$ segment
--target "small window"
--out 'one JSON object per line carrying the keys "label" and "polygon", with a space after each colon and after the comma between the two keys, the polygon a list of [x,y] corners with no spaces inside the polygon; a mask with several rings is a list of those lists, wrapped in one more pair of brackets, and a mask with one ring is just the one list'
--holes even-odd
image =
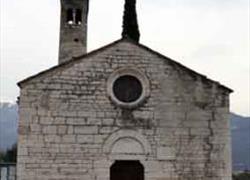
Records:
{"label": "small window", "polygon": [[81,25],[82,23],[82,13],[81,9],[68,9],[67,12],[67,24],[72,25]]}
{"label": "small window", "polygon": [[144,103],[147,97],[149,97],[150,91],[149,81],[147,77],[141,72],[137,69],[129,67],[126,67],[118,69],[112,73],[108,79],[107,84],[107,92],[109,96],[111,101],[115,104],[112,105],[118,106],[122,108],[132,109],[137,108]]}
{"label": "small window", "polygon": [[76,22],[75,23],[79,25],[82,24],[82,11],[79,9],[77,9],[76,12],[76,19],[75,17]]}
{"label": "small window", "polygon": [[67,23],[69,24],[73,24],[74,23],[73,10],[74,9],[68,9],[67,12]]}
{"label": "small window", "polygon": [[135,77],[130,75],[126,75],[119,77],[114,83],[113,88],[114,94],[118,100],[127,103],[133,102],[139,99],[142,94],[142,85],[140,81]]}

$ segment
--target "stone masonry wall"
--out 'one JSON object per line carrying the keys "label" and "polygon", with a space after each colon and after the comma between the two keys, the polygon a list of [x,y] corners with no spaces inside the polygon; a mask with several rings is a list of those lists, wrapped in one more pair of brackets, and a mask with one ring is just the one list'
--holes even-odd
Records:
{"label": "stone masonry wall", "polygon": [[[158,55],[127,41],[122,41],[99,52],[53,70],[31,80],[21,86],[21,90],[19,110],[20,116],[18,150],[18,180],[109,180],[109,167],[117,160],[124,160],[129,159],[140,160],[145,169],[145,180],[231,180],[230,144],[229,133],[229,99],[228,92],[217,84],[208,80],[204,77],[195,74]],[[107,80],[113,71],[126,67],[136,68],[146,75],[150,83],[150,94],[145,103],[136,109],[126,110],[115,106],[107,94]],[[124,147],[128,151],[132,152],[123,152]],[[123,138],[122,143],[118,143]]]}

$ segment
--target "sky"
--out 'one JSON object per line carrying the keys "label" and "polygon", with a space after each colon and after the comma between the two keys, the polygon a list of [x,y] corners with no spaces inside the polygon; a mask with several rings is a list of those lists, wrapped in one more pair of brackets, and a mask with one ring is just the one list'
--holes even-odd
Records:
{"label": "sky", "polygon": [[[218,81],[234,90],[234,92],[231,96],[231,111],[241,115],[250,116],[250,52],[249,54],[250,43],[249,0],[137,0],[137,10],[139,26],[141,34],[141,43],[214,80]],[[58,64],[58,59],[60,4],[60,0],[0,0],[0,101],[8,101],[15,102],[20,90],[15,83],[37,73]],[[122,29],[122,20],[124,0],[90,0],[90,4],[88,24],[88,52],[112,42],[120,38]]]}

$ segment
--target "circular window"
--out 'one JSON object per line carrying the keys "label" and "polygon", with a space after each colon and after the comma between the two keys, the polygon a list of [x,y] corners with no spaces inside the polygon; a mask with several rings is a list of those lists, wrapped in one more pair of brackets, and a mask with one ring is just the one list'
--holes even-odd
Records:
{"label": "circular window", "polygon": [[119,100],[126,103],[130,103],[135,101],[140,98],[140,97],[142,94],[142,85],[140,81],[135,77],[130,75],[125,75],[120,77],[114,82],[113,89],[114,94],[118,100]]}
{"label": "circular window", "polygon": [[149,96],[149,82],[145,75],[136,69],[132,68],[122,68],[112,73],[108,80],[107,88],[108,94],[113,102],[117,105],[124,108],[133,108],[137,107],[143,102],[144,102],[145,98]]}

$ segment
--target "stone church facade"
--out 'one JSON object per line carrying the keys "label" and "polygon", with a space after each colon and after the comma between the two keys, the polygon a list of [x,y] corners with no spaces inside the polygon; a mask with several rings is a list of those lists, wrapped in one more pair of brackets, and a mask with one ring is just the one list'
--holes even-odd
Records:
{"label": "stone church facade", "polygon": [[[228,88],[216,82],[129,38],[123,38],[92,52],[85,54],[86,48],[86,42],[88,1],[78,0],[70,2],[62,0],[62,17],[61,28],[68,33],[61,33],[59,65],[20,82],[19,122],[18,157],[18,180],[160,180],[231,180],[231,149],[229,129],[229,95],[232,91]],[[85,32],[81,39],[78,35],[78,31]],[[82,17],[76,21],[79,12]],[[63,12],[67,13],[65,18]]]}

